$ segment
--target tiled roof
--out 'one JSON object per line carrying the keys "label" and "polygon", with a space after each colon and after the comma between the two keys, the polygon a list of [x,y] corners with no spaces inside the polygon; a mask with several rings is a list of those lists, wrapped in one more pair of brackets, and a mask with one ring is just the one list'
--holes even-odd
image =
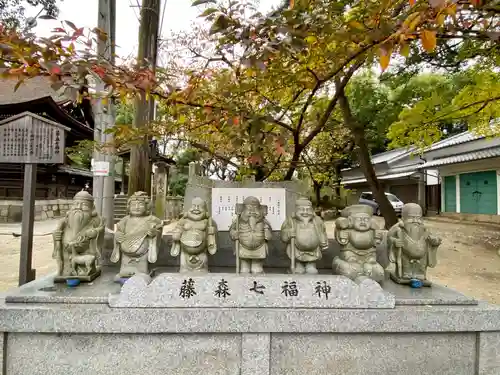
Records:
{"label": "tiled roof", "polygon": [[424,151],[432,151],[443,148],[460,144],[468,142],[482,138],[485,136],[475,134],[469,131],[467,131],[462,133],[452,136],[441,141],[435,143],[430,146]]}
{"label": "tiled roof", "polygon": [[500,148],[491,148],[488,149],[477,151],[461,154],[451,156],[439,159],[433,160],[418,166],[418,168],[424,168],[424,169],[432,167],[460,163],[496,157],[500,156]]}
{"label": "tiled roof", "polygon": [[47,76],[37,76],[26,80],[23,84],[22,83],[16,91],[14,89],[18,81],[17,79],[13,78],[12,79],[0,77],[0,105],[11,104],[20,102],[24,102],[44,97],[51,96],[55,102],[58,102],[70,99],[74,100],[63,92],[57,92],[52,89],[50,81]]}
{"label": "tiled roof", "polygon": [[[414,170],[410,171],[409,171],[397,173],[393,173],[385,175],[378,176],[376,177],[380,180],[387,180],[396,179],[404,177],[408,177],[412,175],[417,172]],[[348,185],[352,184],[363,183],[367,181],[366,178],[358,178],[353,180],[343,179],[341,182],[342,185]],[[414,169],[416,168],[415,166]]]}

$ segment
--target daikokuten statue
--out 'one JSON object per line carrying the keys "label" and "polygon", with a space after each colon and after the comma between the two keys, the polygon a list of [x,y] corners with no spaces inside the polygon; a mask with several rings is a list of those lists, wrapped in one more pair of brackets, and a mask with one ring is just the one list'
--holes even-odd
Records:
{"label": "daikokuten statue", "polygon": [[272,234],[270,225],[266,219],[267,209],[267,205],[261,205],[259,200],[255,197],[247,197],[242,204],[236,204],[236,217],[230,228],[230,237],[235,243],[235,249],[237,264],[237,273],[249,273],[258,274],[263,273],[263,263],[268,253],[268,246],[267,242],[271,239]]}
{"label": "daikokuten statue", "polygon": [[101,269],[99,264],[103,245],[105,224],[103,219],[99,216],[95,210],[93,197],[87,192],[82,190],[75,195],[71,208],[63,219],[58,224],[53,234],[54,246],[53,258],[57,260],[58,267],[55,282],[63,282],[69,279],[77,279],[81,281],[88,282],[92,281],[101,274]]}
{"label": "daikokuten statue", "polygon": [[191,207],[184,215],[175,228],[172,236],[173,240],[173,244],[171,250],[171,255],[175,257],[180,256],[180,272],[190,272],[195,271],[208,272],[208,254],[213,255],[217,252],[216,240],[217,228],[216,224],[208,214],[207,203],[202,199],[197,197],[192,200]]}
{"label": "daikokuten statue", "polygon": [[328,249],[328,239],[326,233],[326,228],[322,219],[315,214],[311,201],[305,198],[299,198],[296,202],[296,210],[294,214],[286,219],[281,228],[281,239],[287,246],[286,250],[288,257],[292,260],[292,264],[291,268],[292,272],[299,274],[317,274],[316,262],[322,258],[322,250]]}
{"label": "daikokuten statue", "polygon": [[335,223],[335,237],[341,246],[340,256],[336,257],[333,261],[333,267],[334,273],[346,276],[353,280],[358,278],[368,277],[380,283],[385,279],[385,272],[383,268],[377,261],[376,246],[381,243],[383,236],[383,231],[376,228],[373,218],[373,211],[371,207],[367,205],[353,205],[345,208],[342,212],[342,217],[338,218]]}
{"label": "daikokuten statue", "polygon": [[115,246],[110,258],[111,262],[116,263],[121,260],[120,271],[115,277],[115,281],[125,278],[129,278],[138,273],[149,274],[148,263],[156,263],[158,254],[158,245],[162,236],[163,221],[151,214],[151,202],[146,192],[136,192],[128,199],[127,206],[127,215],[118,222],[115,234]]}
{"label": "daikokuten statue", "polygon": [[420,280],[423,286],[431,286],[431,282],[426,277],[427,267],[434,268],[437,264],[437,249],[441,243],[441,239],[430,234],[428,230],[423,223],[422,218],[422,209],[418,204],[412,203],[406,203],[402,209],[402,219],[389,230],[388,235],[389,259],[392,264],[391,279],[397,283],[404,284],[411,284],[413,280]]}

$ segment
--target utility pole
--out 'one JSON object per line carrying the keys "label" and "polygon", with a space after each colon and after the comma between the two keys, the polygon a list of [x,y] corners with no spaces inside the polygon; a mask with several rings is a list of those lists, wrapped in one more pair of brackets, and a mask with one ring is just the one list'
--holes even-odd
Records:
{"label": "utility pole", "polygon": [[[95,151],[93,159],[93,195],[95,200],[96,210],[104,219],[108,228],[113,229],[114,225],[114,204],[115,182],[115,170],[114,155]],[[98,28],[104,31],[107,35],[106,41],[102,38],[98,38],[98,53],[99,57],[107,60],[113,65],[115,58],[116,30],[116,0],[99,0],[98,13]],[[115,107],[112,99],[103,98],[105,85],[102,81],[98,81],[96,85],[96,95],[97,97],[94,110],[96,115],[95,121],[94,140],[99,146],[105,144],[110,145],[112,142],[112,135],[106,134],[106,130],[112,128],[115,123]]]}
{"label": "utility pole", "polygon": [[[161,0],[142,0],[139,34],[139,42],[137,63],[139,69],[148,69],[154,72],[156,67]],[[144,136],[140,143],[131,145],[131,153],[129,173],[129,182],[128,189],[129,195],[137,191],[144,191],[148,193],[151,191],[151,176],[152,168],[150,158],[150,147],[149,143],[150,137]],[[141,92],[136,97],[135,102],[134,127],[140,128],[144,126],[153,119],[154,113],[154,106],[152,98],[147,98],[145,93]]]}

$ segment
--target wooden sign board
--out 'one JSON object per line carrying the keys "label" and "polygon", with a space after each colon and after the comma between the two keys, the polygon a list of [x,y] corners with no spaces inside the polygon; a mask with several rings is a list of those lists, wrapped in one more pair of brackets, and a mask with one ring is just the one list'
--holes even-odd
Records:
{"label": "wooden sign board", "polygon": [[64,164],[65,137],[65,132],[71,130],[62,125],[44,118],[38,115],[29,112],[25,112],[18,115],[12,116],[0,122],[0,163],[41,164]]}

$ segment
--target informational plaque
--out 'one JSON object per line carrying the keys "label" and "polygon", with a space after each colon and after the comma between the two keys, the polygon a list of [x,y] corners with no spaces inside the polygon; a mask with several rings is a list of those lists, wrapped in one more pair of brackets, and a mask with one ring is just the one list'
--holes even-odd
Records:
{"label": "informational plaque", "polygon": [[253,196],[260,200],[261,204],[267,205],[268,209],[267,219],[274,231],[279,230],[286,217],[286,190],[279,188],[212,188],[212,216],[217,224],[219,231],[228,231],[235,215],[236,204],[241,203],[249,196]]}

